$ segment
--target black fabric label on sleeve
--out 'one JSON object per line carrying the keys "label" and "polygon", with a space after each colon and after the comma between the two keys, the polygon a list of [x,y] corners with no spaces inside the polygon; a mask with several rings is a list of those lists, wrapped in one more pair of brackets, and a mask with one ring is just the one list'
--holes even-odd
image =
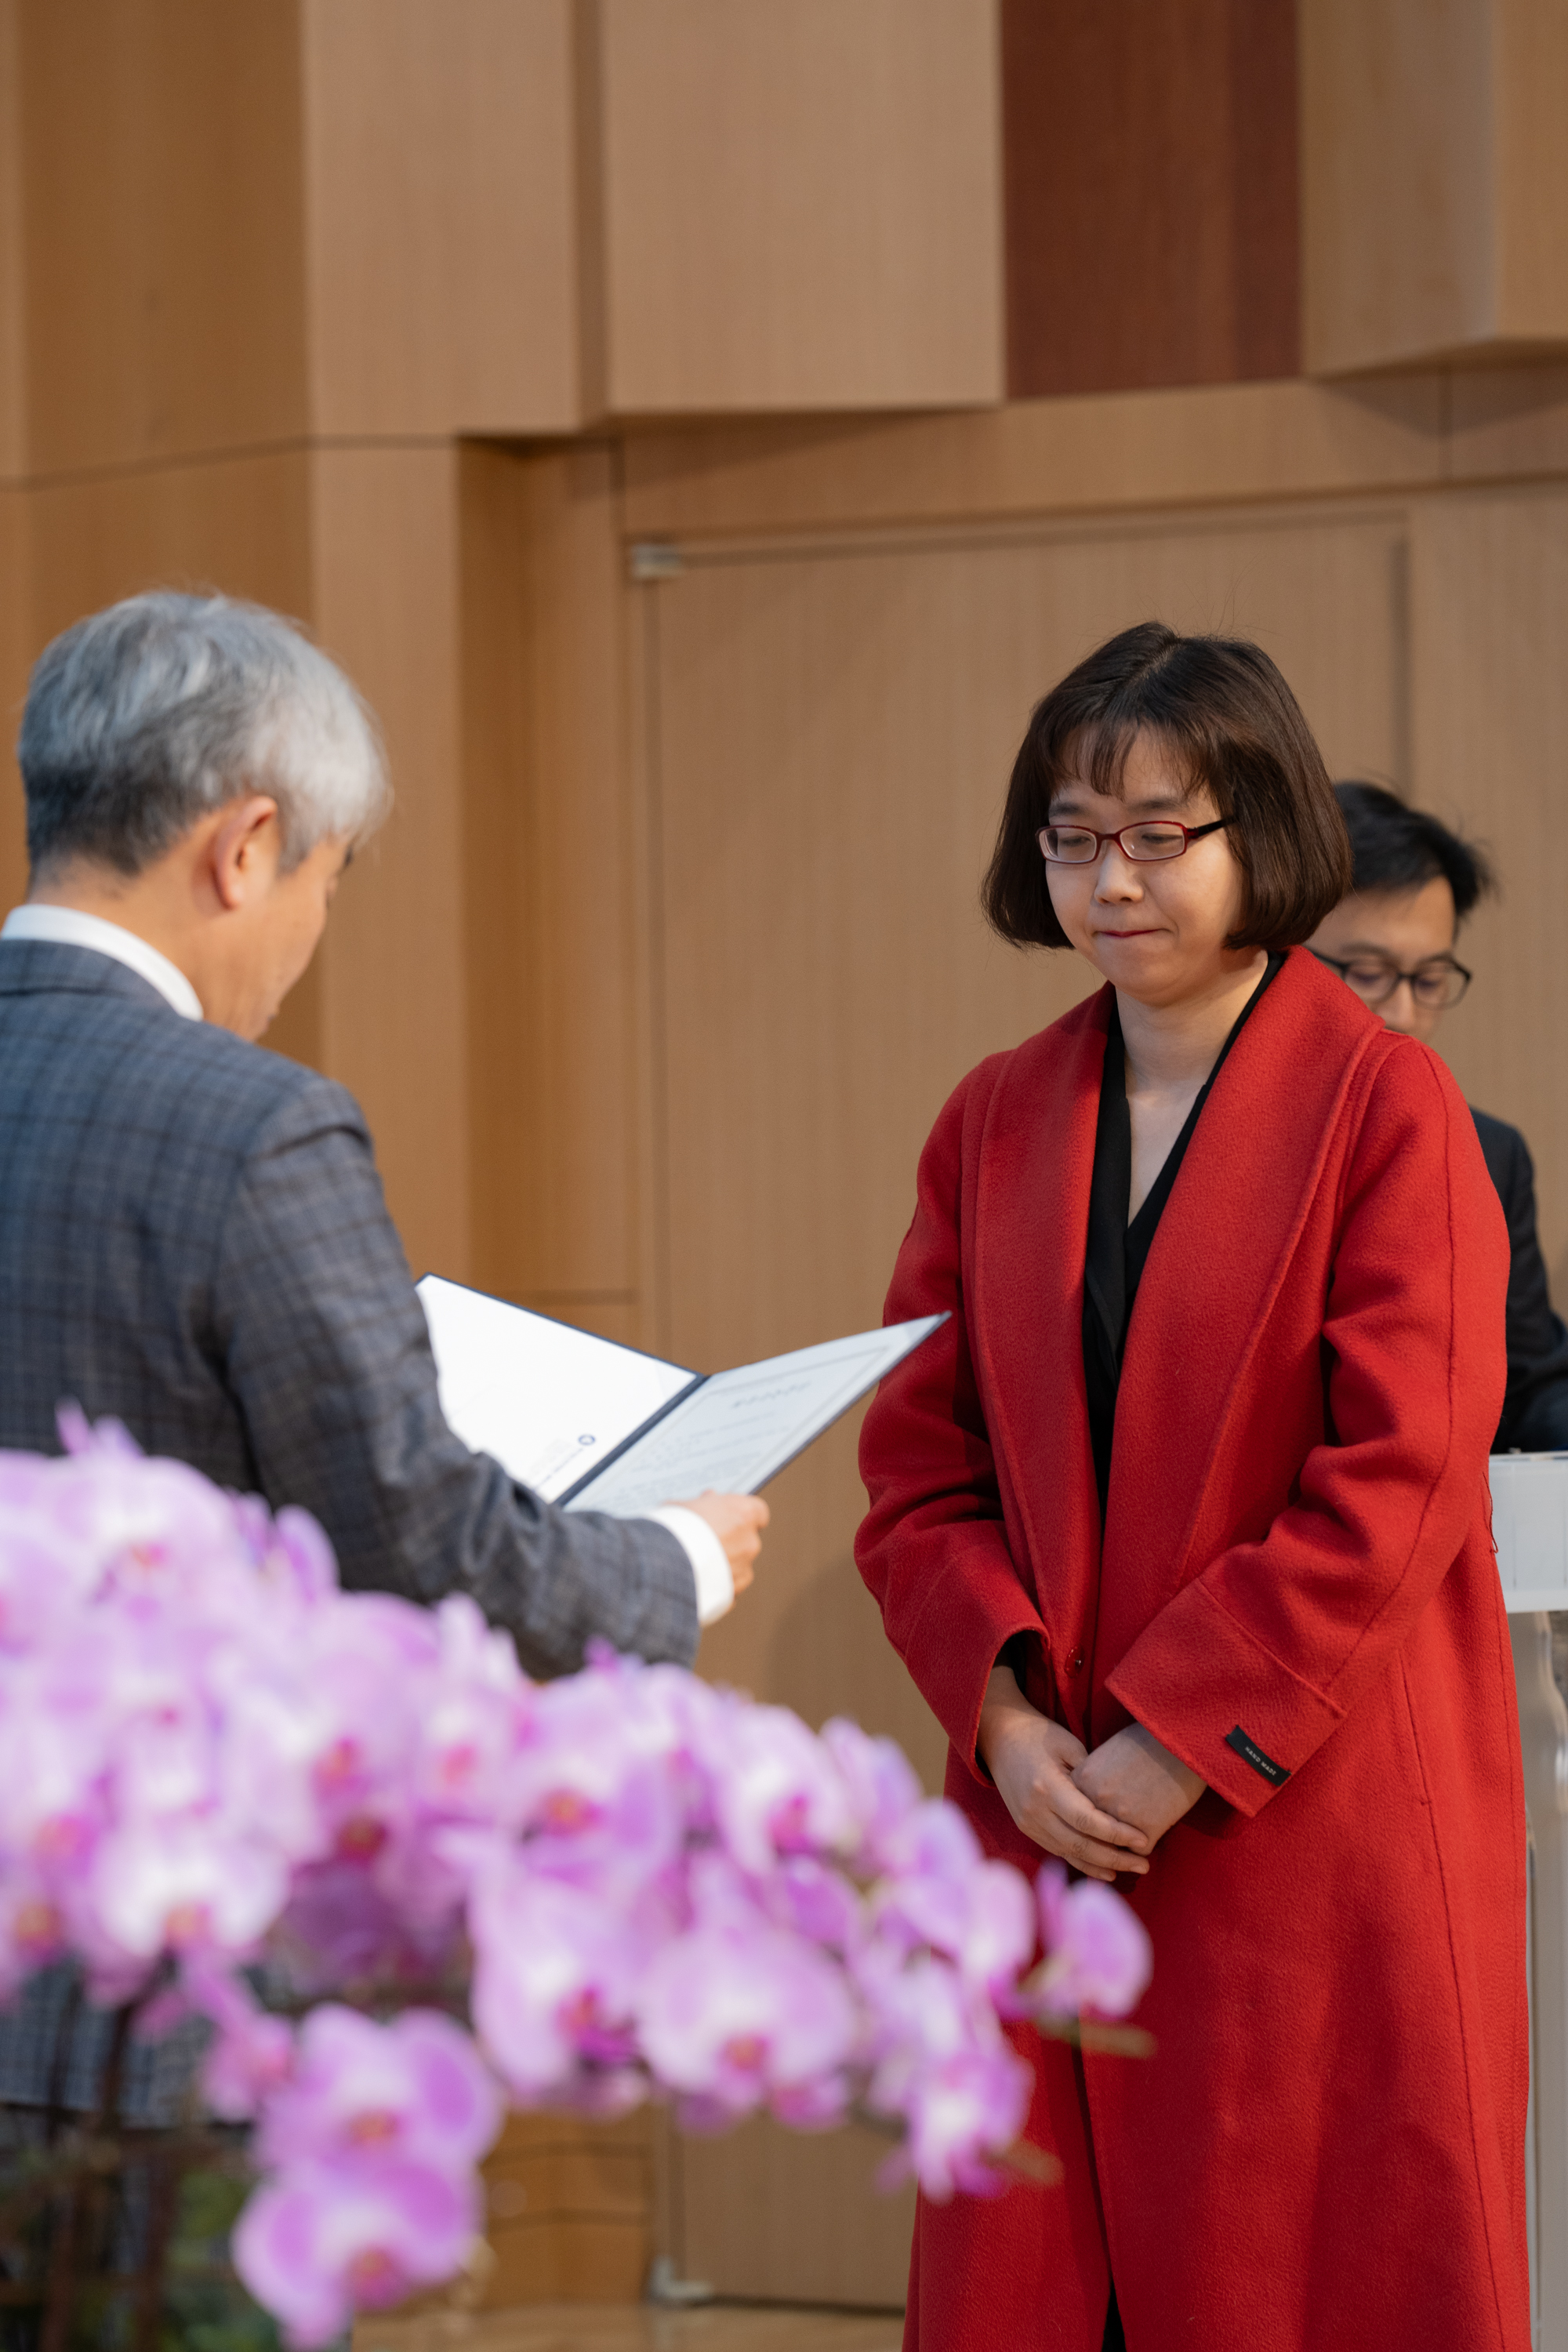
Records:
{"label": "black fabric label on sleeve", "polygon": [[1285,1782],[1290,1776],[1289,1770],[1268,1756],[1250,1738],[1238,1724],[1226,1737],[1225,1743],[1271,1784],[1278,1786]]}

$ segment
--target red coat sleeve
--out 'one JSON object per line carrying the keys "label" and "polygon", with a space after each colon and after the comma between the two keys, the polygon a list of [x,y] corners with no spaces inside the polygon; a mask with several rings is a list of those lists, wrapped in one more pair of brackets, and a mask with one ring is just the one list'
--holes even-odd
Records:
{"label": "red coat sleeve", "polygon": [[1331,1436],[1306,1457],[1295,1491],[1261,1541],[1236,1545],[1217,1556],[1149,1622],[1109,1679],[1122,1705],[1244,1814],[1254,1815],[1274,1792],[1268,1780],[1225,1743],[1236,1726],[1288,1772],[1302,1766],[1385,1667],[1450,1570],[1483,1506],[1487,1459],[1506,1383],[1504,1314],[1509,1264],[1506,1227],[1468,1108],[1446,1069],[1429,1051],[1405,1043],[1376,1069],[1348,1162],[1323,1328]]}
{"label": "red coat sleeve", "polygon": [[1014,1565],[1004,1524],[994,1458],[972,1364],[965,1322],[960,1224],[966,1127],[975,1128],[997,1067],[993,1060],[964,1080],[944,1108],[919,1163],[916,1213],[899,1255],[885,1311],[889,1322],[946,1311],[950,1319],[883,1382],[863,1424],[859,1463],[871,1504],[856,1540],[857,1565],[881,1611],[888,1636],[959,1753],[977,1774],[975,1746],[981,1704],[999,1651],[1018,1632],[1046,1633]]}

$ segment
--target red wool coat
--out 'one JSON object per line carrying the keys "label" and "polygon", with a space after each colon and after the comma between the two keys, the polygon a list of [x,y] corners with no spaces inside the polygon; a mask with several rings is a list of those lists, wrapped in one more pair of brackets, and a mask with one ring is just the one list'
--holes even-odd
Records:
{"label": "red wool coat", "polygon": [[[1039,1859],[974,1761],[977,1718],[989,1672],[1011,1635],[1028,1635],[1030,1697],[1094,1747],[1134,1717],[1205,1777],[1210,1790],[1162,1843],[1147,1879],[1120,1881],[1152,1933],[1156,1968],[1140,2014],[1158,2041],[1152,2060],[1088,2057],[1025,2034],[1038,2082],[1030,2134],[1063,2158],[1063,2185],[919,2209],[906,2344],[921,2352],[1100,2352],[1110,2266],[1131,2352],[1529,2352],[1522,2148],[1527,2088],[1524,1814],[1510,1643],[1490,1536],[1485,1463],[1503,1393],[1507,1233],[1468,1110],[1439,1060],[1384,1027],[1305,951],[1291,953],[1217,1076],[1153,1242],[1128,1332],[1103,1544],[1089,1444],[1080,1337],[1087,1218],[1110,991],[965,1079],[933,1129],[887,1307],[891,1319],[950,1307],[953,1319],[885,1383],[866,1423],[861,1462],[872,1502],[857,1552],[892,1641],[952,1740],[946,1787],[993,1852],[1032,1870]],[[1275,1786],[1226,1743],[1237,1726],[1289,1776]]]}

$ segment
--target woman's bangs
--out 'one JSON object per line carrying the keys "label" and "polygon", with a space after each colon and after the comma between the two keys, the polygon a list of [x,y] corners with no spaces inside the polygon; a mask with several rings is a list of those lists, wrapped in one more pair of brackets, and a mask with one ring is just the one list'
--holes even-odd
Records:
{"label": "woman's bangs", "polygon": [[1121,798],[1126,764],[1133,744],[1141,737],[1149,739],[1163,751],[1182,777],[1189,793],[1210,784],[1197,746],[1173,733],[1169,726],[1154,722],[1136,713],[1109,713],[1075,730],[1049,761],[1049,790],[1053,793],[1069,782],[1086,782],[1097,797]]}

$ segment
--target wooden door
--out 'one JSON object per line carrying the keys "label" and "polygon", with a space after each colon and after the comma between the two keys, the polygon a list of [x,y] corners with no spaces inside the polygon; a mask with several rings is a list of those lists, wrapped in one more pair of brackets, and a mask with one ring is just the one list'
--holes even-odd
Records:
{"label": "wooden door", "polygon": [[[679,574],[637,591],[645,778],[648,806],[657,1345],[699,1368],[725,1366],[874,1323],[911,1205],[917,1155],[942,1101],[966,1068],[1056,1017],[1083,992],[1089,976],[1068,953],[1022,955],[987,935],[976,898],[1016,746],[1037,696],[1108,633],[1148,617],[1256,635],[1283,666],[1336,768],[1399,778],[1406,766],[1404,519],[1396,510],[1300,510],[1244,518],[1169,518],[1068,531],[1015,526],[931,536],[851,536],[831,544],[688,545]],[[857,1415],[780,1478],[757,1591],[703,1643],[702,1671],[822,1719],[841,1711],[901,1739],[931,1788],[940,1787],[944,1742],[889,1646],[851,1560],[863,1497],[856,1469]],[[670,2218],[679,2263],[728,2294],[879,2305],[902,2300],[911,2200],[874,2191],[879,2145],[857,2131],[798,2139],[760,2125],[729,2139],[677,2147]]]}

